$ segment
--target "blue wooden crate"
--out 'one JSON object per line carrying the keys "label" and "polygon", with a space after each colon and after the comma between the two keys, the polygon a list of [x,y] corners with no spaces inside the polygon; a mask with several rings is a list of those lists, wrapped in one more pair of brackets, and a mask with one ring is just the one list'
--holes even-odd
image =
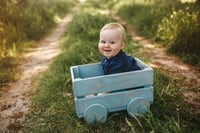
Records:
{"label": "blue wooden crate", "polygon": [[88,64],[73,66],[70,67],[72,80],[73,90],[76,107],[76,110],[78,118],[84,118],[88,123],[92,123],[96,121],[101,122],[105,122],[107,118],[108,113],[122,110],[126,110],[130,116],[141,114],[145,114],[149,110],[150,106],[153,102],[153,69],[149,66],[140,60],[136,58],[137,62],[142,69],[142,70],[120,73],[116,74],[104,75],[102,67],[100,63]]}

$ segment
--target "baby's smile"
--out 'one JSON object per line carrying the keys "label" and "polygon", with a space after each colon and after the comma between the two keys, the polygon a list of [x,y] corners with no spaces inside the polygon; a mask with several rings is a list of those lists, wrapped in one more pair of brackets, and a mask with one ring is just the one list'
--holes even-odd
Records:
{"label": "baby's smile", "polygon": [[111,52],[110,48],[109,50],[107,50],[109,49],[104,49],[105,52]]}

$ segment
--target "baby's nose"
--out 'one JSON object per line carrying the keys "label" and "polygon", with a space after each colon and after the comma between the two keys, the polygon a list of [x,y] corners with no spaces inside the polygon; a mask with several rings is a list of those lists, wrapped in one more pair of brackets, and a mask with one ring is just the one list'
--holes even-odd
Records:
{"label": "baby's nose", "polygon": [[110,47],[110,45],[111,44],[107,43],[106,42],[105,47]]}

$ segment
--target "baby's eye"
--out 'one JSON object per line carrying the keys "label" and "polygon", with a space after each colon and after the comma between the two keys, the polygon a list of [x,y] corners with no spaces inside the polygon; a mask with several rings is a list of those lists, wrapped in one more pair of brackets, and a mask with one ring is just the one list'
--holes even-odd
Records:
{"label": "baby's eye", "polygon": [[109,43],[114,44],[116,43],[113,41]]}
{"label": "baby's eye", "polygon": [[99,41],[104,44],[106,43],[106,42],[102,40],[103,41]]}

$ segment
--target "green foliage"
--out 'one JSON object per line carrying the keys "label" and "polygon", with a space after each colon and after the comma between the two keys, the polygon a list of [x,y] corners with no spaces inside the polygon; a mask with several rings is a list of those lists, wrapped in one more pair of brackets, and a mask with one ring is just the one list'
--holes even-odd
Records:
{"label": "green foliage", "polygon": [[199,51],[200,47],[199,34],[200,36],[200,27],[199,23],[200,23],[199,11],[190,11],[188,6],[188,8],[175,11],[168,17],[164,17],[161,22],[158,29],[157,34],[157,39],[159,39],[164,42],[167,48],[168,46],[169,51],[178,55],[179,55],[192,64],[198,64],[200,61],[199,57],[200,55]]}

